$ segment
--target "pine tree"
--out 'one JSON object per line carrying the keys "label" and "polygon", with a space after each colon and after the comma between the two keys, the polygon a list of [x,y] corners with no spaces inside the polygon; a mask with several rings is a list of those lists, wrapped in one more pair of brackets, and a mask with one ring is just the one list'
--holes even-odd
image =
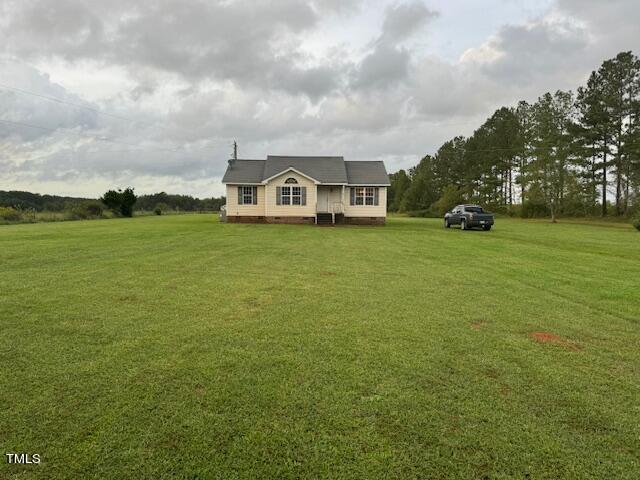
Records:
{"label": "pine tree", "polygon": [[391,185],[388,192],[388,210],[394,212],[401,211],[402,203],[407,191],[411,185],[411,181],[405,170],[400,170],[389,175]]}
{"label": "pine tree", "polygon": [[609,129],[611,133],[611,142],[614,149],[612,163],[615,168],[615,206],[617,215],[621,215],[623,211],[624,184],[628,179],[627,157],[624,146],[627,133],[627,122],[632,109],[632,104],[635,96],[634,87],[637,81],[638,71],[638,59],[630,52],[622,52],[612,59],[605,61],[599,71],[604,83],[603,97],[608,115],[606,119],[609,123]]}
{"label": "pine tree", "polygon": [[586,87],[579,87],[576,104],[579,115],[579,123],[582,129],[583,147],[591,152],[590,173],[595,195],[596,182],[600,182],[602,216],[607,216],[607,200],[608,180],[607,176],[608,170],[612,135],[610,118],[605,99],[605,87],[601,72],[593,71],[589,78]]}
{"label": "pine tree", "polygon": [[517,147],[518,155],[517,165],[519,173],[515,182],[519,184],[521,189],[520,196],[521,203],[524,204],[527,200],[527,186],[528,188],[526,173],[528,165],[531,160],[530,153],[534,134],[533,121],[533,110],[531,105],[524,101],[520,101],[515,111],[518,127]]}
{"label": "pine tree", "polygon": [[437,193],[437,185],[435,181],[434,168],[434,158],[427,154],[418,165],[410,170],[411,185],[406,192],[402,200],[401,211],[427,211],[438,198]]}
{"label": "pine tree", "polygon": [[564,199],[568,177],[572,174],[570,169],[571,161],[571,127],[574,101],[571,93],[559,91],[554,94],[547,93],[539,99],[533,107],[533,116],[534,126],[532,142],[533,159],[527,168],[526,175],[529,183],[535,184],[540,190],[550,211],[552,223],[556,221],[556,216],[562,212],[564,207]]}

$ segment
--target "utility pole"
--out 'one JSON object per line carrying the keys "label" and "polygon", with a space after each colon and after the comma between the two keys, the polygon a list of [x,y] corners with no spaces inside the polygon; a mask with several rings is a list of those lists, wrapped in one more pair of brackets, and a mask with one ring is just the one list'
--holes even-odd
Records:
{"label": "utility pole", "polygon": [[234,139],[233,146],[233,159],[236,160],[237,160],[237,143]]}

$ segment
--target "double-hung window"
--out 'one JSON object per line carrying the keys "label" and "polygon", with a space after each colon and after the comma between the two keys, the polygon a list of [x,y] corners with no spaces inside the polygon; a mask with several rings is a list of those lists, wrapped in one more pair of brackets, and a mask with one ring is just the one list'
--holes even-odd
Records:
{"label": "double-hung window", "polygon": [[257,186],[238,186],[238,205],[257,205],[258,201],[257,194]]}
{"label": "double-hung window", "polygon": [[280,187],[277,187],[278,205],[291,205],[296,206],[305,205],[305,196],[304,187],[298,186],[285,185]]}
{"label": "double-hung window", "polygon": [[301,187],[297,186],[298,187],[291,187],[291,197],[292,205],[301,205],[302,203]]}
{"label": "double-hung window", "polygon": [[291,205],[291,187],[287,186],[283,186],[281,189],[281,204],[284,205]]}
{"label": "double-hung window", "polygon": [[360,206],[366,205],[373,206],[378,204],[378,188],[372,187],[352,187],[351,194],[351,205],[355,205]]}
{"label": "double-hung window", "polygon": [[297,186],[283,186],[281,190],[281,205],[302,205],[302,196],[301,187]]}
{"label": "double-hung window", "polygon": [[375,189],[372,187],[366,187],[365,189],[365,193],[364,197],[365,205],[374,205],[375,201]]}
{"label": "double-hung window", "polygon": [[249,186],[245,186],[244,188],[243,186],[242,199],[242,203],[245,204],[253,204],[253,187]]}

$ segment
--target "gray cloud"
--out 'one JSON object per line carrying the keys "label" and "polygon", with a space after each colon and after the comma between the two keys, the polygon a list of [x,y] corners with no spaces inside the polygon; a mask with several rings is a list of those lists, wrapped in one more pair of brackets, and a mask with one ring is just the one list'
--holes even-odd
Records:
{"label": "gray cloud", "polygon": [[515,85],[521,90],[527,91],[532,89],[542,93],[542,90],[562,88],[574,88],[576,83],[575,72],[584,72],[587,68],[596,68],[599,62],[595,62],[587,52],[591,48],[587,32],[582,28],[563,19],[552,22],[542,21],[525,26],[505,26],[485,47],[497,56],[494,60],[487,62],[480,62],[479,68],[489,77],[500,82],[510,89]]}
{"label": "gray cloud", "polygon": [[634,50],[637,54],[640,49],[640,36],[637,31],[640,24],[640,4],[635,0],[611,0],[607,1],[591,0],[558,0],[557,10],[560,14],[573,19],[582,26],[590,41],[588,56],[603,59],[612,57],[623,50]]}
{"label": "gray cloud", "polygon": [[412,77],[416,89],[414,100],[417,110],[426,115],[462,115],[490,114],[492,110],[502,105],[512,105],[522,99],[532,101],[547,91],[575,89],[585,82],[591,70],[597,69],[602,61],[624,50],[640,51],[640,39],[634,27],[640,20],[640,5],[635,2],[624,0],[603,3],[597,0],[559,0],[549,14],[522,25],[505,25],[483,44],[468,50],[457,64],[448,64],[432,58],[423,59]]}
{"label": "gray cloud", "polygon": [[411,54],[409,50],[399,45],[402,41],[407,40],[430,21],[437,17],[438,13],[427,8],[425,4],[416,0],[405,3],[394,4],[386,9],[381,34],[374,44],[374,48],[358,65],[352,80],[352,87],[356,89],[365,88],[385,88],[407,79],[409,73]]}
{"label": "gray cloud", "polygon": [[89,60],[124,66],[134,71],[143,66],[178,74],[193,82],[208,79],[231,80],[247,86],[284,90],[294,94],[304,93],[314,97],[326,93],[336,86],[337,71],[330,71],[331,65],[308,69],[303,65],[307,59],[298,51],[295,37],[314,28],[323,12],[352,10],[359,2],[285,0],[271,1],[239,0],[232,2],[215,2],[171,0],[140,5],[122,0],[88,2],[80,0],[26,0],[5,8],[9,13],[6,26],[0,36],[5,51],[22,58],[38,59],[50,56],[58,56],[71,61]]}
{"label": "gray cloud", "polygon": [[429,9],[422,1],[414,0],[409,2],[396,4],[387,8],[384,22],[382,28],[382,33],[380,41],[394,44],[406,39],[412,35],[429,21],[438,17],[438,12]]}
{"label": "gray cloud", "polygon": [[[97,113],[88,109],[62,108],[60,103],[52,103],[35,96],[27,96],[19,91],[0,87],[0,118],[7,122],[0,122],[0,140],[15,136],[24,141],[32,141],[51,135],[51,130],[63,128],[80,130],[95,129],[98,125]],[[41,95],[60,99],[66,102],[95,108],[60,86],[52,83],[47,75],[39,72],[35,69],[27,66],[0,62],[0,70],[3,74],[0,78],[4,79],[9,78],[28,91],[37,90]],[[43,128],[35,128],[27,125],[39,126]]]}
{"label": "gray cloud", "polygon": [[409,69],[410,53],[405,49],[383,43],[379,43],[373,51],[363,59],[359,66],[351,86],[357,89],[373,87],[382,88],[389,86],[406,79]]}

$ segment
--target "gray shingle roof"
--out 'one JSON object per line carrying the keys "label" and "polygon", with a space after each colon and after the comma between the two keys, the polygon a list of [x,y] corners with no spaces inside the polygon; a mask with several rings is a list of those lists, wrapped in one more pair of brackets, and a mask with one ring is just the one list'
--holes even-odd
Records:
{"label": "gray shingle roof", "polygon": [[263,179],[265,160],[233,160],[235,161],[230,161],[222,181],[224,183],[260,183]]}
{"label": "gray shingle roof", "polygon": [[364,185],[389,185],[390,183],[386,169],[382,161],[344,161],[345,165],[349,184]]}
{"label": "gray shingle roof", "polygon": [[343,157],[310,157],[288,156],[268,156],[266,160],[231,160],[222,180],[223,183],[259,183],[284,171],[291,167],[321,183],[372,185],[389,185],[389,180],[383,161],[344,161]]}
{"label": "gray shingle roof", "polygon": [[310,177],[322,183],[347,183],[347,178],[345,164],[343,157],[306,157],[284,156],[270,156],[267,157],[265,166],[264,179],[269,178],[282,172],[288,168],[292,167]]}

